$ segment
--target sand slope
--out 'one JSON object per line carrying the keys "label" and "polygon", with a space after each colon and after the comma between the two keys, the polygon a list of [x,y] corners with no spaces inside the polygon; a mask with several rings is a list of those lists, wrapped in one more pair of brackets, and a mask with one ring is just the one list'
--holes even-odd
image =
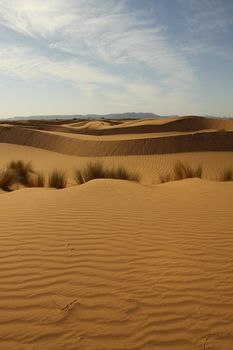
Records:
{"label": "sand slope", "polygon": [[81,186],[71,187],[60,191],[45,189],[27,189],[1,195],[0,209],[1,215],[1,235],[0,256],[1,264],[0,307],[1,311],[0,330],[1,349],[93,349],[97,350],[126,349],[194,349],[231,350],[233,345],[233,304],[232,300],[233,280],[233,219],[232,214],[233,188],[231,183],[220,183],[193,179],[150,187],[116,180],[96,180]]}
{"label": "sand slope", "polygon": [[203,179],[218,180],[220,175],[224,168],[233,164],[233,152],[200,152],[169,154],[156,155],[116,156],[103,157],[99,158],[91,157],[82,157],[72,156],[60,153],[37,148],[19,145],[0,143],[0,169],[6,165],[11,160],[16,160],[20,159],[26,162],[31,161],[33,166],[36,170],[41,171],[46,175],[55,169],[60,169],[66,172],[68,176],[70,185],[74,185],[73,173],[75,168],[82,169],[90,162],[94,162],[99,161],[103,163],[106,168],[116,167],[119,165],[124,167],[130,171],[139,174],[142,183],[151,185],[160,182],[159,177],[163,174],[168,174],[172,173],[176,161],[180,161],[187,162],[196,168],[200,163],[203,167]]}
{"label": "sand slope", "polygon": [[94,140],[73,138],[59,135],[55,133],[49,133],[41,131],[14,127],[0,127],[0,143],[9,143],[30,146],[66,154],[71,155],[92,157],[138,155],[159,154],[179,153],[186,152],[215,151],[233,151],[233,132],[204,132],[185,135],[153,137],[131,139],[127,140]]}
{"label": "sand slope", "polygon": [[[27,123],[15,122],[9,127],[9,123],[0,125],[0,142],[5,143],[11,143],[39,148],[75,156],[98,157],[115,156],[138,155],[169,154],[174,153],[216,151],[233,151],[233,120],[203,118],[199,117],[179,117],[171,119],[135,120],[118,122],[108,121],[84,121],[62,125],[62,121],[54,123],[39,121],[28,121]],[[81,124],[80,128],[77,127]]]}

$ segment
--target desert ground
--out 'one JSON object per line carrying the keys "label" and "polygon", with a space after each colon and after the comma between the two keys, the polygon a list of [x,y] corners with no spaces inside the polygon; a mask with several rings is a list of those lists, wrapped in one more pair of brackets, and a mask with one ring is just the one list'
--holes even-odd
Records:
{"label": "desert ground", "polygon": [[[46,180],[45,186],[40,188],[15,184],[11,191],[0,189],[0,316],[0,350],[7,350],[233,350],[233,181],[223,181],[224,170],[233,166],[233,120],[187,116],[183,117],[132,120],[13,121],[0,123],[0,166],[2,170],[12,161],[31,162],[33,169],[44,173]],[[98,178],[79,185],[74,178],[74,168],[83,171],[87,165],[97,161],[109,169],[121,166],[131,173],[138,175],[138,181],[107,178]],[[162,182],[163,176],[171,175],[178,160],[195,168],[202,165],[202,175],[179,180],[172,177]],[[47,178],[54,169],[59,169],[67,174],[67,186],[62,189],[48,187]]]}

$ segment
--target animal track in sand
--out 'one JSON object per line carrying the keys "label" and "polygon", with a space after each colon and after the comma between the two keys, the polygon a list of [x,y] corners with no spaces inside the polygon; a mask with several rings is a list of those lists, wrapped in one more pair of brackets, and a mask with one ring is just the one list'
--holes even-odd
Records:
{"label": "animal track in sand", "polygon": [[72,310],[75,305],[76,303],[77,305],[77,299],[74,299],[73,301],[64,306],[64,307],[58,309],[65,311],[69,311]]}
{"label": "animal track in sand", "polygon": [[71,244],[68,242],[66,245],[67,250],[68,250],[72,253],[74,253],[75,249],[76,248],[72,248]]}

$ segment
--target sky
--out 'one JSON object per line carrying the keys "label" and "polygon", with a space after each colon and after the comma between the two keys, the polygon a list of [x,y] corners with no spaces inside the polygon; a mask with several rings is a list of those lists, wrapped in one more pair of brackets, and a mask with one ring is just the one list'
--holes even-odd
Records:
{"label": "sky", "polygon": [[152,112],[162,115],[196,115],[233,116],[233,0],[227,0],[49,0],[0,0],[0,117],[37,115],[76,114],[100,114],[130,112]]}

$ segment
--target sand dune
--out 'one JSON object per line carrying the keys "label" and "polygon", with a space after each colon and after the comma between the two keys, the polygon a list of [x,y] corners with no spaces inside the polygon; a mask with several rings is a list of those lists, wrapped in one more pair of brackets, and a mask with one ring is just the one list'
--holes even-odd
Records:
{"label": "sand dune", "polygon": [[81,128],[82,132],[86,132],[90,134],[101,135],[112,135],[120,133],[121,134],[127,133],[128,134],[132,133],[133,134],[141,132],[141,133],[162,132],[179,131],[188,132],[201,130],[206,129],[216,129],[233,130],[233,120],[216,118],[206,118],[194,116],[186,116],[184,117],[163,118],[145,119],[138,120],[120,121],[111,121],[103,120],[78,122],[70,124],[67,123],[63,126],[70,127]]}
{"label": "sand dune", "polygon": [[[0,190],[1,243],[0,248],[0,342],[2,350],[65,350],[170,350],[233,350],[233,303],[232,299],[233,281],[233,187],[232,182],[216,181],[223,167],[233,165],[233,129],[231,120],[183,117],[170,119],[114,121],[58,121],[54,122],[34,121],[9,123],[0,125],[0,169],[11,160],[31,161],[36,170],[40,170],[47,174],[55,168],[65,170],[69,176],[68,187],[61,190],[46,188],[23,188],[10,193]],[[76,186],[73,179],[73,168],[83,169],[89,161],[99,160],[107,167],[121,165],[141,177],[140,183],[116,180],[98,179]],[[191,179],[158,184],[159,175],[171,172],[177,159],[195,166],[203,164],[203,179]]]}
{"label": "sand dune", "polygon": [[233,339],[233,306],[232,299],[233,277],[233,261],[232,256],[233,242],[232,229],[233,223],[232,216],[233,188],[231,183],[209,182],[195,179],[150,187],[114,180],[96,180],[84,185],[60,190],[22,190],[3,195],[4,199],[1,203],[1,273],[0,301],[1,315],[0,336],[2,349],[130,349],[205,349],[232,349]]}
{"label": "sand dune", "polygon": [[66,154],[78,156],[96,157],[111,156],[162,154],[189,152],[216,151],[233,151],[233,131],[207,132],[206,131],[190,134],[179,134],[168,136],[161,135],[160,137],[156,137],[132,138],[132,136],[128,139],[97,140],[81,138],[74,138],[62,135],[55,132],[43,132],[39,126],[39,130],[22,127],[12,126],[0,126],[0,142],[5,143],[10,143],[40,148]]}
{"label": "sand dune", "polygon": [[[198,152],[188,153],[184,153],[157,155],[120,156],[111,156],[98,158],[108,169],[120,165],[126,168],[133,173],[137,173],[140,175],[142,183],[151,185],[159,182],[159,178],[161,174],[168,174],[172,172],[175,162],[178,160],[189,163],[196,168],[200,163],[203,167],[203,179],[216,180],[219,178],[219,174],[226,166],[230,166],[233,162],[233,152]],[[10,144],[2,144],[0,146],[0,167],[4,167],[10,160],[16,160],[20,159],[26,162],[31,161],[34,168],[47,174],[55,169],[60,169],[66,172],[69,176],[69,184],[74,184],[73,173],[75,168],[83,169],[90,162],[96,162],[96,157],[81,157],[73,156],[32,147]]]}

